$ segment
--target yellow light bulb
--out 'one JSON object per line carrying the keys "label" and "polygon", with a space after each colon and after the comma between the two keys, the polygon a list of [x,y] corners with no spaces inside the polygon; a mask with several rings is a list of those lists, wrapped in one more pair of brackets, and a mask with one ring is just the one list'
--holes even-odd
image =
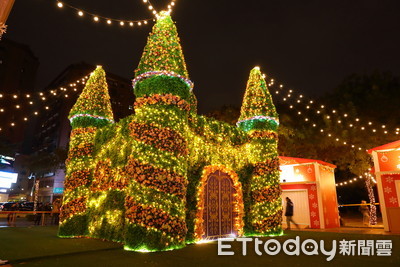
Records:
{"label": "yellow light bulb", "polygon": [[60,9],[61,8],[63,7],[63,3],[62,2],[58,2],[57,5]]}
{"label": "yellow light bulb", "polygon": [[81,11],[79,11],[78,14],[79,16],[83,16],[85,14]]}

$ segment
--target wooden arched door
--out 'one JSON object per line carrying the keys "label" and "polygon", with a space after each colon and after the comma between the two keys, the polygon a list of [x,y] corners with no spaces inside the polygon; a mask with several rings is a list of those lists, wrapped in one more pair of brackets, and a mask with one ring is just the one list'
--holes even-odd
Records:
{"label": "wooden arched door", "polygon": [[204,227],[205,239],[215,239],[221,237],[226,237],[236,233],[234,231],[234,219],[236,215],[234,212],[234,197],[235,191],[232,180],[227,173],[218,170],[208,176],[204,189],[204,207],[203,211]]}

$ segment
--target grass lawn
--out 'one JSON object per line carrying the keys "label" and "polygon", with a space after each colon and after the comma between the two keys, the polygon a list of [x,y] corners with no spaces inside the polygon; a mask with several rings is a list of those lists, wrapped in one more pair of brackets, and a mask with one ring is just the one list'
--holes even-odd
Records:
{"label": "grass lawn", "polygon": [[[287,239],[300,236],[301,241],[310,238],[317,241],[324,240],[326,244],[326,249],[330,250],[333,240],[371,240],[390,239],[393,243],[392,256],[388,257],[370,256],[341,256],[338,250],[335,257],[331,262],[326,262],[327,257],[319,251],[319,256],[307,256],[303,254],[299,256],[287,256],[282,252],[275,256],[266,255],[265,251],[261,257],[254,252],[254,246],[249,244],[247,257],[242,255],[242,244],[238,242],[232,242],[232,251],[236,252],[234,256],[217,256],[217,242],[202,244],[188,245],[185,249],[163,252],[144,253],[125,251],[121,244],[92,239],[61,239],[56,236],[57,227],[22,227],[20,228],[0,228],[0,259],[8,259],[13,266],[94,266],[98,267],[103,266],[202,266],[307,266],[315,267],[328,265],[333,266],[372,266],[376,267],[385,266],[400,266],[400,235],[388,236],[317,232],[289,232],[280,237],[272,237],[282,242]],[[264,241],[269,239],[263,237]]]}

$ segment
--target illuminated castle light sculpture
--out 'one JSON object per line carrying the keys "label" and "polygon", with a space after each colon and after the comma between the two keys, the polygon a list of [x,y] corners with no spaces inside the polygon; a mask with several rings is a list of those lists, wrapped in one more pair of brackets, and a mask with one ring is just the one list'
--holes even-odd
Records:
{"label": "illuminated castle light sculpture", "polygon": [[153,28],[133,80],[133,87],[136,97],[134,114],[114,123],[104,70],[100,66],[92,73],[84,89],[69,115],[72,127],[66,170],[65,192],[61,211],[59,237],[90,237],[122,242],[127,250],[143,250],[150,251],[175,249],[203,239],[231,236],[255,236],[282,234],[281,222],[282,212],[279,181],[279,162],[277,152],[277,140],[278,116],[261,72],[257,67],[251,70],[238,123],[234,126],[196,114],[197,100],[192,90],[193,84],[189,78],[175,25],[168,14],[162,12]]}

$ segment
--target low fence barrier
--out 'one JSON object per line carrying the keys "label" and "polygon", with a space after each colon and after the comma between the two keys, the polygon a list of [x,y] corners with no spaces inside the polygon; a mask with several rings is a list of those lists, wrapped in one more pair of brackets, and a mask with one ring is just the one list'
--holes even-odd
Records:
{"label": "low fence barrier", "polygon": [[[58,222],[59,212],[47,211],[0,211],[0,215],[5,214],[7,215],[7,220],[8,224],[16,226],[16,220],[18,215],[23,214],[31,214],[35,216],[41,215],[40,216],[40,225],[44,227],[45,223],[46,214],[50,214],[52,216],[56,216],[56,218]],[[36,216],[35,219],[37,218]]]}

